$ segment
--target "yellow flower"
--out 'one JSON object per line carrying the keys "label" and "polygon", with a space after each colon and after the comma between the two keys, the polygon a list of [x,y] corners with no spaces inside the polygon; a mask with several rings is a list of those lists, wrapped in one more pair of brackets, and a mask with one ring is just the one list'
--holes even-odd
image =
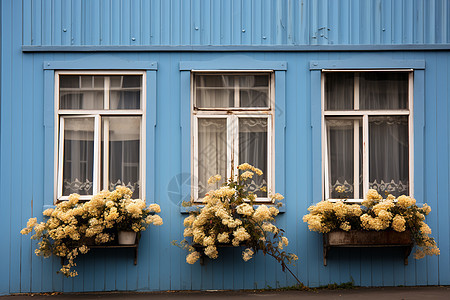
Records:
{"label": "yellow flower", "polygon": [[186,257],[186,262],[190,264],[194,264],[200,257],[200,253],[196,251],[191,253]]}
{"label": "yellow flower", "polygon": [[218,256],[218,252],[216,247],[212,245],[208,246],[207,246],[204,251],[205,255],[206,255],[211,258],[214,259],[216,259]]}
{"label": "yellow flower", "polygon": [[402,232],[405,231],[406,228],[405,223],[406,225],[406,221],[403,216],[399,215],[397,215],[393,218],[392,223],[392,225],[391,225],[394,230],[398,232]]}
{"label": "yellow flower", "polygon": [[242,257],[244,261],[247,261],[251,259],[254,253],[254,251],[250,248],[245,249],[242,253]]}
{"label": "yellow flower", "polygon": [[209,185],[211,185],[218,182],[222,179],[221,175],[213,175],[215,176],[211,176],[208,180],[209,181],[207,181]]}
{"label": "yellow flower", "polygon": [[157,212],[155,213],[160,213],[161,211],[161,209],[159,205],[157,204],[150,204],[149,207],[150,211]]}

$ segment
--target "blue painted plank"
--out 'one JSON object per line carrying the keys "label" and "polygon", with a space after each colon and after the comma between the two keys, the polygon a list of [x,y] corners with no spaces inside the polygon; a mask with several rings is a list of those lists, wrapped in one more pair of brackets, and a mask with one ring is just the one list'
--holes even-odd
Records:
{"label": "blue painted plank", "polygon": [[[33,104],[32,109],[34,113],[32,133],[34,137],[40,137],[44,136],[43,126],[44,122],[43,117],[44,105],[42,87],[44,86],[42,74],[42,66],[43,54],[38,54],[33,56],[34,59],[32,69],[33,79],[30,83],[30,91],[40,90],[40,92],[34,92],[32,98]],[[44,153],[44,139],[40,138],[33,138],[33,154],[32,173],[33,179],[31,183],[31,187],[33,192],[32,203],[33,203],[32,212],[33,216],[40,215],[44,203],[43,196],[44,192],[43,175],[44,165],[43,161]],[[32,280],[31,285],[31,292],[37,292],[42,291],[42,269],[43,259],[33,254],[38,243],[34,242],[32,244],[32,253],[31,276]]]}
{"label": "blue painted plank", "polygon": [[191,34],[191,44],[196,45],[200,45],[201,43],[201,33],[204,29],[203,26],[209,26],[206,24],[202,24],[201,21],[201,4],[200,6],[201,1],[199,0],[191,0],[191,22],[190,26]]}
{"label": "blue painted plank", "polygon": [[151,23],[151,44],[156,45],[161,43],[161,0],[151,1],[151,10],[152,14]]}
{"label": "blue painted plank", "polygon": [[41,4],[42,6],[41,0],[36,0],[31,2],[32,6],[32,17],[31,24],[32,22],[31,35],[32,39],[31,41],[31,45],[42,45],[42,16],[41,11],[42,9]]}
{"label": "blue painted plank", "polygon": [[241,22],[241,44],[246,45],[250,45],[252,42],[252,34],[253,30],[252,25],[252,13],[253,9],[251,1],[242,1],[241,6],[242,13]]}
{"label": "blue painted plank", "polygon": [[72,32],[71,19],[71,2],[65,1],[64,0],[61,4],[61,30],[62,28],[61,37],[61,45],[71,45],[71,36]]}
{"label": "blue painted plank", "polygon": [[52,3],[52,13],[50,18],[52,22],[51,39],[51,44],[53,44],[60,45],[63,31],[62,30],[62,8],[60,0]]}
{"label": "blue painted plank", "polygon": [[204,2],[200,2],[200,8],[199,6],[200,16],[201,31],[200,34],[200,43],[204,45],[211,45],[212,39],[212,32],[211,28],[212,24],[211,15],[211,5],[210,1],[202,1]]}
{"label": "blue painted plank", "polygon": [[151,18],[148,17],[151,15],[151,2],[149,1],[141,1],[141,5],[140,16],[141,21],[140,30],[141,30],[140,35],[140,44],[145,45],[150,45],[151,35]]}
{"label": "blue painted plank", "polygon": [[[1,2],[2,26],[2,30],[1,43],[3,47],[2,52],[1,72],[2,76],[1,97],[2,100],[0,104],[1,122],[1,155],[0,155],[2,170],[2,180],[0,184],[2,189],[5,201],[0,201],[0,213],[2,222],[3,230],[6,234],[2,238],[3,244],[10,245],[10,233],[13,228],[11,225],[11,195],[12,150],[10,146],[12,143],[12,126],[13,122],[12,109],[12,105],[11,101],[5,101],[5,99],[12,99],[12,74],[13,67],[11,59],[3,60],[4,56],[10,58],[12,55],[12,47],[6,47],[3,45],[12,45],[12,32],[8,30],[3,31],[4,28],[13,28],[12,7],[12,3],[8,2]],[[10,261],[11,253],[11,246],[0,247],[0,253],[5,259],[0,260],[0,294],[8,294],[10,291],[10,273],[11,265]]]}
{"label": "blue painted plank", "polygon": [[[23,3],[23,45],[31,45],[32,43],[32,24],[33,16],[32,5],[31,0],[24,0]],[[1,43],[0,46],[1,48]]]}
{"label": "blue painted plank", "polygon": [[262,42],[262,31],[263,21],[262,16],[263,18],[262,9],[262,1],[258,0],[252,0],[252,23],[251,40],[252,38],[251,44],[255,44],[260,45]]}
{"label": "blue painted plank", "polygon": [[82,35],[82,5],[81,0],[72,0],[71,4],[72,4],[71,12],[72,10],[71,19],[71,27],[72,31],[71,38],[71,45],[81,45],[83,44]]}
{"label": "blue painted plank", "polygon": [[190,2],[189,0],[187,1],[182,1],[180,5],[181,7],[181,15],[180,19],[181,33],[180,44],[182,45],[186,45],[191,44],[192,37],[191,36],[192,27],[191,22],[191,13],[185,13],[188,11],[190,12],[191,8],[190,6]]}
{"label": "blue painted plank", "polygon": [[131,1],[129,0],[122,0],[120,5],[121,11],[120,10],[121,16],[120,38],[120,44],[123,45],[132,45],[131,28],[132,17],[131,14]]}
{"label": "blue painted plank", "polygon": [[241,17],[242,11],[241,0],[231,0],[231,24],[229,25],[231,28],[231,44],[236,45],[237,45],[241,44],[242,40],[242,21]]}
{"label": "blue painted plank", "polygon": [[[141,15],[139,12],[141,11],[142,7],[141,1],[133,1],[131,2],[130,15],[130,20],[131,26],[130,31],[131,31],[130,35],[131,39],[131,45],[140,45],[141,43],[141,18],[140,20]],[[170,17],[166,15],[166,20],[167,18],[170,22]],[[166,1],[167,4],[170,1]]]}
{"label": "blue painted plank", "polygon": [[111,9],[111,1],[107,0],[102,0],[100,4],[100,18],[99,22],[100,22],[99,44],[102,45],[110,45],[111,43],[111,29],[112,25],[111,14],[112,10]]}
{"label": "blue painted plank", "polygon": [[[171,20],[171,25],[172,29],[170,33],[171,33],[171,38],[169,42],[169,44],[181,44],[181,17],[182,15],[181,6],[177,1],[173,0],[171,2],[170,16]],[[216,38],[219,39],[220,37],[220,33],[216,33]],[[217,3],[219,2],[214,2]]]}
{"label": "blue painted plank", "polygon": [[[32,87],[33,77],[33,56],[22,56],[22,69],[23,79],[21,82],[21,87],[23,103],[23,110],[22,114],[25,121],[23,127],[22,143],[23,147],[22,156],[22,177],[21,182],[27,184],[27,188],[23,188],[21,208],[22,206],[21,225],[22,228],[26,227],[26,222],[28,218],[35,216],[33,208],[33,191],[31,187],[33,182],[33,155],[34,151],[33,138],[33,123],[34,119],[33,98],[33,91]],[[32,243],[29,236],[22,237],[21,252],[21,271],[21,279],[20,281],[21,285],[20,292],[31,292],[31,272],[24,271],[31,267],[34,250]],[[36,215],[39,215],[39,210]]]}
{"label": "blue painted plank", "polygon": [[[23,146],[22,142],[23,122],[22,84],[22,70],[23,62],[19,52],[13,51],[9,57],[11,59],[13,68],[9,73],[12,78],[11,89],[11,99],[16,99],[16,101],[12,101],[12,126],[10,129],[12,133],[11,145],[6,145],[12,147],[12,152],[11,159],[14,166],[11,171],[11,189],[17,197],[19,203],[23,203],[22,184],[22,166]],[[22,228],[22,214],[23,206],[19,205],[19,207],[15,208],[10,211],[11,217],[11,228],[9,245],[11,250],[10,263],[10,292],[20,292],[21,280],[20,264],[22,248],[21,245],[21,239],[19,233]],[[21,21],[22,15],[22,3],[17,1],[12,3],[12,38],[10,48],[17,49],[22,42],[21,31],[22,33],[22,25]],[[8,200],[13,202],[14,197]]]}
{"label": "blue painted plank", "polygon": [[119,0],[111,0],[111,31],[111,44],[114,45],[121,45],[121,24],[122,20],[121,11],[122,11],[121,6],[121,1]]}

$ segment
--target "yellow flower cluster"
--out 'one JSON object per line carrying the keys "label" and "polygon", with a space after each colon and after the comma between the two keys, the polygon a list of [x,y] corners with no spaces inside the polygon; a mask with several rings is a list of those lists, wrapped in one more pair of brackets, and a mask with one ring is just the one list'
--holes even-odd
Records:
{"label": "yellow flower cluster", "polygon": [[418,248],[418,253],[415,257],[423,257],[423,255],[434,255],[439,252],[434,240],[428,236],[431,232],[430,227],[424,222],[425,216],[429,214],[431,210],[429,206],[425,204],[420,209],[416,204],[416,200],[408,196],[401,196],[396,199],[393,195],[388,195],[384,200],[376,190],[370,189],[367,194],[361,206],[357,204],[350,205],[340,201],[334,202],[326,201],[322,201],[308,208],[309,213],[303,217],[303,221],[308,223],[309,230],[325,233],[335,230],[341,230],[345,231],[354,230],[373,230],[378,231],[391,229],[398,232],[411,231],[411,236],[413,237]]}
{"label": "yellow flower cluster", "polygon": [[238,169],[242,171],[250,170],[260,176],[264,173],[259,169],[247,163],[244,163],[240,165],[239,164]]}
{"label": "yellow flower cluster", "polygon": [[156,204],[152,204],[147,208],[144,200],[138,199],[131,199],[132,191],[124,186],[119,186],[113,191],[103,191],[94,196],[87,202],[79,203],[80,196],[76,194],[69,195],[68,201],[63,201],[57,204],[55,208],[47,209],[42,214],[49,219],[45,222],[37,223],[37,218],[31,218],[27,223],[27,227],[21,230],[21,234],[29,234],[34,230],[35,234],[30,238],[40,240],[35,254],[46,257],[54,254],[68,259],[68,264],[62,266],[60,271],[65,275],[71,277],[78,274],[70,268],[75,267],[74,260],[79,253],[83,254],[88,251],[87,241],[90,239],[97,244],[107,243],[115,239],[114,230],[133,230],[137,232],[145,229],[149,224],[162,225],[162,220],[160,216],[150,214],[161,212],[160,206]]}
{"label": "yellow flower cluster", "polygon": [[[218,257],[217,245],[230,244],[235,247],[244,245],[248,248],[243,252],[243,259],[246,261],[252,258],[256,248],[264,249],[265,253],[271,253],[265,248],[259,247],[271,247],[272,251],[278,255],[278,260],[293,259],[285,253],[280,251],[289,243],[287,238],[283,236],[283,232],[272,223],[279,210],[275,207],[261,204],[254,208],[255,195],[245,189],[242,179],[252,178],[255,174],[261,175],[262,171],[244,162],[237,168],[243,172],[237,180],[229,180],[217,189],[209,191],[202,200],[204,205],[200,210],[194,211],[184,219],[183,225],[185,226],[184,233],[185,240],[178,244],[174,241],[175,245],[189,249],[189,253],[186,258],[187,263],[192,264],[196,262],[200,256],[200,251],[210,258],[214,259]],[[215,183],[223,178],[217,175],[209,178],[209,183]],[[283,199],[282,195],[276,194],[272,197],[277,200]],[[190,247],[186,247],[189,243],[186,238],[192,238],[192,243]],[[275,242],[270,241],[271,235],[278,240]],[[276,246],[281,249],[276,250]]]}

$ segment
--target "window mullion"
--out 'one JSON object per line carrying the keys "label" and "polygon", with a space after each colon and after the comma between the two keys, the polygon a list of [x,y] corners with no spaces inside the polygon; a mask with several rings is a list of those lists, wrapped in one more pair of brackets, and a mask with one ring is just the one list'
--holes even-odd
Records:
{"label": "window mullion", "polygon": [[369,189],[369,128],[368,115],[364,115],[363,118],[363,194],[366,195]]}
{"label": "window mullion", "polygon": [[193,144],[193,151],[194,155],[193,164],[194,175],[193,177],[192,188],[191,190],[195,201],[199,200],[198,197],[198,189],[199,189],[198,185],[199,181],[198,176],[199,178],[199,173],[198,169],[199,163],[198,141],[199,140],[198,125],[199,118],[195,115],[193,118],[193,127],[192,129],[194,133]]}
{"label": "window mullion", "polygon": [[103,121],[103,185],[102,189],[108,189],[109,191],[109,153],[110,149],[109,144],[109,119],[105,118]]}
{"label": "window mullion", "polygon": [[360,195],[359,186],[359,143],[360,145],[359,138],[359,120],[354,120],[354,134],[353,132],[354,138],[354,199],[359,199],[359,193]]}
{"label": "window mullion", "polygon": [[359,110],[360,108],[360,95],[359,91],[360,89],[359,84],[360,80],[359,73],[355,73],[354,78],[354,110]]}
{"label": "window mullion", "polygon": [[109,99],[110,91],[110,78],[109,76],[105,76],[104,79],[104,109],[109,109],[110,103]]}
{"label": "window mullion", "polygon": [[100,172],[101,164],[100,160],[101,154],[101,118],[98,114],[95,118],[94,139],[94,159],[93,174],[93,194],[97,194],[99,192],[100,184]]}
{"label": "window mullion", "polygon": [[60,126],[59,131],[60,129],[59,136],[59,148],[58,169],[58,187],[57,196],[58,200],[62,196],[62,192],[63,188],[62,189],[63,181],[63,166],[64,154],[63,156],[64,150],[64,117],[60,117]]}
{"label": "window mullion", "polygon": [[234,104],[235,108],[241,107],[240,106],[240,100],[239,85],[239,81],[237,77],[235,75],[234,80]]}

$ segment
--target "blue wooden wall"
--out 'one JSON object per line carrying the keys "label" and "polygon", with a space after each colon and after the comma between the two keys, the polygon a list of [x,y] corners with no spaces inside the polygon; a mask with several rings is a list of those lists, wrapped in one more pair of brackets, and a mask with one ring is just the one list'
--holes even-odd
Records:
{"label": "blue wooden wall", "polygon": [[212,0],[111,0],[86,1],[78,0],[58,1],[42,0],[23,0],[23,44],[49,46],[96,45],[283,45],[413,44],[450,43],[450,3],[446,0],[341,0]]}
{"label": "blue wooden wall", "polygon": [[[134,290],[247,289],[295,285],[293,278],[283,272],[273,259],[260,256],[246,263],[242,261],[240,251],[229,249],[221,253],[221,258],[204,266],[185,264],[185,252],[169,244],[173,240],[182,238],[183,227],[179,204],[182,198],[171,193],[173,179],[183,172],[182,158],[189,149],[182,148],[181,122],[184,112],[179,101],[186,86],[181,84],[180,61],[210,61],[219,59],[245,63],[252,60],[264,62],[287,61],[284,86],[280,87],[285,94],[285,167],[283,176],[287,210],[277,218],[278,225],[285,229],[290,240],[289,250],[297,254],[300,260],[294,272],[308,286],[354,281],[355,285],[371,286],[424,285],[450,285],[450,239],[449,172],[450,62],[448,22],[449,1],[375,1],[342,1],[337,14],[334,1],[68,1],[1,1],[1,36],[0,229],[0,294],[25,292]],[[50,198],[53,180],[46,172],[53,157],[44,138],[49,125],[46,115],[54,109],[44,103],[54,103],[44,83],[44,61],[72,62],[79,59],[89,59],[113,66],[124,61],[144,61],[157,62],[156,85],[152,91],[156,93],[156,124],[154,141],[149,141],[154,148],[154,166],[152,180],[146,186],[154,186],[149,200],[161,204],[164,226],[151,228],[145,232],[139,250],[138,266],[133,265],[132,253],[125,249],[97,250],[81,258],[78,266],[79,276],[68,280],[56,273],[61,263],[55,258],[45,259],[34,256],[35,242],[19,234],[29,217],[41,215],[44,206],[53,202]],[[418,202],[426,202],[434,209],[427,219],[441,250],[441,255],[417,261],[410,257],[410,264],[404,267],[400,252],[386,249],[360,249],[332,251],[327,268],[322,265],[321,235],[309,231],[301,220],[309,205],[318,201],[317,160],[314,132],[319,115],[314,114],[318,92],[310,67],[310,61],[345,61],[363,65],[368,62],[425,61],[425,68],[417,77],[416,96],[424,101],[414,113],[416,129],[415,160],[423,166],[414,183],[421,198]],[[332,42],[336,44],[429,43],[446,43],[441,51],[387,51],[376,52],[350,51],[231,52],[179,52],[176,47],[166,52],[151,51],[98,53],[27,50],[23,52],[23,45],[163,45],[327,44]],[[328,38],[317,36],[313,39],[312,33],[325,26]],[[358,27],[348,23],[348,16],[357,21]],[[337,19],[341,12],[346,18]]]}

